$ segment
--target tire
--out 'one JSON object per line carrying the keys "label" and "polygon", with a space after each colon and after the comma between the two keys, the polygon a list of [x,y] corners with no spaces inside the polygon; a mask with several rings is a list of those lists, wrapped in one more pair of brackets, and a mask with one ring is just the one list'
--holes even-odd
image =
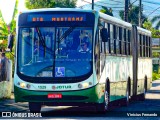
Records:
{"label": "tire", "polygon": [[129,86],[127,85],[126,95],[125,106],[128,106],[129,104]]}
{"label": "tire", "polygon": [[124,106],[128,106],[129,105],[130,97],[130,78],[129,76],[127,83],[126,93],[126,97],[124,103],[125,101]]}
{"label": "tire", "polygon": [[145,77],[144,84],[143,92],[140,97],[140,100],[143,101],[145,100],[145,98],[147,90],[147,77]]}
{"label": "tire", "polygon": [[[142,101],[146,100],[145,99],[146,93],[147,90],[145,86],[144,87],[144,88],[142,96]],[[146,84],[146,83],[145,82],[145,84]]]}
{"label": "tire", "polygon": [[104,114],[109,108],[109,102],[108,98],[108,92],[106,90],[105,94],[107,94],[107,95],[104,95],[105,97],[104,103],[98,104],[97,104],[96,108],[96,112],[99,113],[103,113]]}
{"label": "tire", "polygon": [[29,109],[31,113],[39,113],[41,110],[41,103],[29,102]]}
{"label": "tire", "polygon": [[97,112],[100,113],[105,113],[109,108],[109,101],[110,97],[108,96],[110,96],[109,91],[110,93],[110,87],[109,80],[107,80],[105,88],[104,97],[104,103],[100,104],[97,104],[96,109]]}

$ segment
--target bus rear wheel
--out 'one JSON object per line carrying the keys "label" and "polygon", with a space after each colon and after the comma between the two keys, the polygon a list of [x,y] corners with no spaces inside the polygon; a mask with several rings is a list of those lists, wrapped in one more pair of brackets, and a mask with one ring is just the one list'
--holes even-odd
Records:
{"label": "bus rear wheel", "polygon": [[145,98],[147,90],[147,77],[145,77],[144,84],[143,92],[140,96],[140,100],[143,101],[145,100]]}
{"label": "bus rear wheel", "polygon": [[29,102],[29,109],[31,113],[39,113],[41,110],[41,103],[31,102]]}
{"label": "bus rear wheel", "polygon": [[127,83],[126,94],[126,98],[124,106],[128,106],[129,105],[130,93],[130,78],[129,78]]}

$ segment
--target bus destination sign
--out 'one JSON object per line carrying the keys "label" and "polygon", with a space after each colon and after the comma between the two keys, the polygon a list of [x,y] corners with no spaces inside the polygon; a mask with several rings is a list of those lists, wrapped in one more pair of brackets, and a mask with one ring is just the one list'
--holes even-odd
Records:
{"label": "bus destination sign", "polygon": [[28,22],[38,22],[49,21],[58,22],[71,21],[69,22],[78,21],[76,22],[81,21],[86,21],[86,15],[84,14],[48,14],[50,15],[46,14],[48,15],[44,14],[31,14],[33,15],[28,15],[28,20],[27,18]]}

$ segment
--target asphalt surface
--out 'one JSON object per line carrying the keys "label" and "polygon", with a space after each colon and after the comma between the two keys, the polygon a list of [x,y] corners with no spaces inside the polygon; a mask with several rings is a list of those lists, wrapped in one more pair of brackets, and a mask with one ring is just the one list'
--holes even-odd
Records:
{"label": "asphalt surface", "polygon": [[13,119],[17,118],[22,119],[28,119],[28,117],[33,118],[40,119],[38,118],[45,119],[59,119],[63,120],[70,119],[90,119],[94,120],[105,119],[124,119],[122,120],[129,119],[134,119],[140,120],[138,119],[152,120],[150,119],[160,120],[160,80],[156,80],[158,81],[153,81],[152,86],[152,88],[147,92],[145,101],[131,101],[130,104],[126,107],[125,107],[121,105],[117,106],[113,106],[113,108],[105,113],[105,114],[96,113],[95,108],[93,107],[73,107],[69,106],[65,107],[48,107],[46,106],[41,109],[41,114],[38,114],[30,115],[28,107],[28,103],[15,103],[14,101],[14,97],[13,95],[11,99],[4,99],[0,100],[0,111],[1,115],[0,116],[2,115],[2,111],[4,115],[5,114],[4,112],[9,112],[9,115],[10,113],[12,117],[0,117],[0,119],[5,119],[3,118],[9,119]]}

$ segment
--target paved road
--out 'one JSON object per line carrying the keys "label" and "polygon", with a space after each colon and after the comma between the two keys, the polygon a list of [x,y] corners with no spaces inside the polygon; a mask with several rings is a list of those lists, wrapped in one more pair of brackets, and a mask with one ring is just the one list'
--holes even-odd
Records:
{"label": "paved road", "polygon": [[[95,120],[100,119],[105,119],[106,117],[111,119],[115,119],[115,117],[122,120],[127,119],[142,119],[144,118],[138,116],[144,116],[146,115],[145,119],[146,119],[150,120],[151,118],[147,116],[151,115],[154,116],[158,115],[157,116],[159,117],[152,117],[153,120],[154,119],[158,119],[160,120],[160,80],[159,80],[152,82],[152,88],[147,92],[145,101],[134,101],[130,103],[128,107],[118,106],[116,106],[116,108],[109,111],[104,114],[98,114],[94,112],[94,107],[50,107],[43,107],[42,110],[42,118],[47,118],[47,116],[51,119],[95,119]],[[14,99],[9,99],[11,100],[0,100],[0,112],[11,112],[11,113],[15,112],[20,113],[24,113],[28,114],[29,110],[28,109],[28,104],[26,103],[14,103]],[[133,117],[128,117],[130,116],[135,116]]]}

